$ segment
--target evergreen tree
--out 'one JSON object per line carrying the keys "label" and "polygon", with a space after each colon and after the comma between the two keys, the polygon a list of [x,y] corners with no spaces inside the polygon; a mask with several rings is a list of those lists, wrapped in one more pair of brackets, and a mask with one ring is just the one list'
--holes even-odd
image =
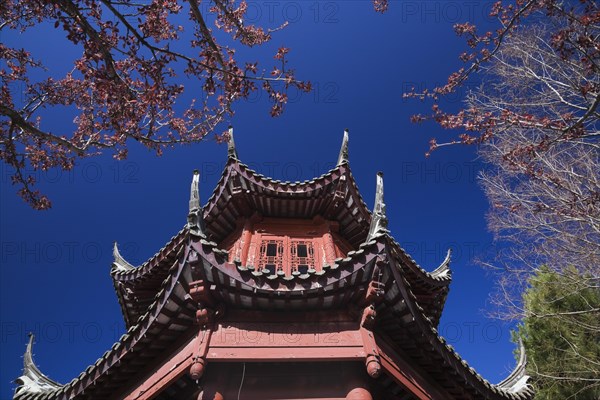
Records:
{"label": "evergreen tree", "polygon": [[573,267],[567,268],[560,272],[555,271],[543,266],[529,281],[529,286],[524,295],[525,317],[518,333],[524,343],[528,360],[527,371],[536,390],[536,400],[596,400],[600,399],[600,280],[584,276]]}

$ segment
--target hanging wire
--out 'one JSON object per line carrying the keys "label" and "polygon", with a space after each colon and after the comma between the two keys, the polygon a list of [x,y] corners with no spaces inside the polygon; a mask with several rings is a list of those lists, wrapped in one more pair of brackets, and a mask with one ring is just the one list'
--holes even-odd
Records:
{"label": "hanging wire", "polygon": [[237,400],[241,399],[240,398],[242,388],[245,376],[246,367],[246,363],[244,361],[243,366],[243,371],[241,380],[240,385],[238,392]]}

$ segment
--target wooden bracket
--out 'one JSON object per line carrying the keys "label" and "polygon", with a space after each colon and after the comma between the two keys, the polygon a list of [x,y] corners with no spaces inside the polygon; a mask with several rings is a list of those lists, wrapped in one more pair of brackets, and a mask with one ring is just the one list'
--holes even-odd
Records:
{"label": "wooden bracket", "polygon": [[199,304],[212,306],[214,304],[214,300],[209,292],[211,288],[206,281],[202,280],[197,280],[189,283],[189,294],[193,301]]}
{"label": "wooden bracket", "polygon": [[366,307],[363,311],[361,319],[361,327],[365,328],[369,330],[372,330],[375,320],[377,314],[375,309],[373,305],[369,305],[371,306]]}
{"label": "wooden bracket", "polygon": [[366,355],[365,361],[365,365],[368,375],[373,378],[377,378],[380,376],[382,368],[381,367],[381,361],[379,351],[375,341],[373,333],[362,326],[360,329],[363,341],[363,344]]}
{"label": "wooden bracket", "polygon": [[374,336],[372,329],[374,325],[375,319],[377,314],[374,305],[372,304],[364,308],[361,318],[360,327],[361,336],[362,336],[364,350],[366,355],[365,364],[368,374],[373,378],[377,378],[381,373],[381,363],[379,351]]}
{"label": "wooden bracket", "polygon": [[203,375],[206,367],[206,358],[213,329],[212,323],[206,326],[200,330],[198,334],[199,346],[198,350],[195,356],[193,356],[193,364],[191,365],[189,373],[191,378],[197,382]]}

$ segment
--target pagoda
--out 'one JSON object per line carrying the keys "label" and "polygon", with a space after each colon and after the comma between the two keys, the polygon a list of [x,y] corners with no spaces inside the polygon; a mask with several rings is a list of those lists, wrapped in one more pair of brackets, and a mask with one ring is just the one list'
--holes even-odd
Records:
{"label": "pagoda", "polygon": [[344,136],[336,167],[318,178],[302,182],[283,182],[260,175],[239,161],[230,128],[227,161],[221,178],[204,208],[200,204],[198,171],[193,173],[187,223],[161,250],[140,266],[133,266],[121,256],[115,243],[111,275],[128,331],[104,354],[71,382],[63,385],[48,378],[33,364],[31,336],[24,358],[24,371],[14,395],[15,400],[117,399],[136,400],[159,399],[404,399],[525,400],[534,397],[525,374],[524,349],[514,371],[500,384],[491,384],[470,367],[436,331],[451,283],[450,252],[442,264],[431,272],[424,271],[388,232],[382,173],[377,174],[374,209],[370,211],[361,197],[348,162],[348,131]]}

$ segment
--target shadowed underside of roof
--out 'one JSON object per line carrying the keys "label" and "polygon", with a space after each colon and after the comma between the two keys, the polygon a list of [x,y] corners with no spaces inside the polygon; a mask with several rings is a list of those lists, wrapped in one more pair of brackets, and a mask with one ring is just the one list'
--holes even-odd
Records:
{"label": "shadowed underside of roof", "polygon": [[[138,267],[134,267],[121,256],[115,243],[113,268],[111,274],[127,327],[133,326],[152,301],[157,289],[168,273],[190,236],[201,235],[203,240],[213,243],[216,252],[220,242],[236,228],[239,218],[248,218],[256,212],[268,217],[309,219],[318,215],[339,223],[339,234],[351,244],[355,251],[359,251],[360,245],[371,240],[372,236],[388,230],[383,199],[383,175],[378,173],[374,218],[360,195],[348,163],[348,130],[345,131],[336,167],[319,177],[303,182],[281,182],[258,174],[239,161],[233,140],[233,133],[231,129],[228,150],[229,158],[219,182],[204,207],[200,208],[199,183],[199,172],[194,172],[190,195],[188,224],[148,261]],[[431,313],[431,319],[439,320],[451,278],[447,262],[432,275],[423,270],[396,242],[396,254],[400,257],[416,294]]]}
{"label": "shadowed underside of roof", "polygon": [[[161,285],[155,299],[146,311],[121,339],[94,364],[66,385],[59,385],[52,381],[38,390],[20,381],[21,385],[15,397],[20,400],[31,399],[104,398],[137,374],[136,363],[157,359],[183,337],[189,337],[194,321],[195,304],[187,296],[191,283],[200,277],[207,280],[211,288],[211,296],[231,308],[249,308],[259,310],[315,310],[338,309],[358,303],[372,277],[377,260],[386,260],[382,271],[385,299],[377,309],[378,317],[375,332],[408,357],[416,365],[425,370],[449,393],[458,393],[465,389],[471,399],[528,399],[532,397],[523,372],[523,358],[512,375],[499,385],[492,385],[480,376],[438,335],[433,322],[410,289],[398,259],[393,254],[393,244],[385,234],[380,234],[346,259],[341,260],[335,267],[319,276],[314,275],[294,283],[284,290],[282,281],[275,284],[264,277],[231,268],[223,254],[215,251],[214,244],[198,237],[192,238]],[[200,269],[194,269],[193,265],[200,265]]]}

